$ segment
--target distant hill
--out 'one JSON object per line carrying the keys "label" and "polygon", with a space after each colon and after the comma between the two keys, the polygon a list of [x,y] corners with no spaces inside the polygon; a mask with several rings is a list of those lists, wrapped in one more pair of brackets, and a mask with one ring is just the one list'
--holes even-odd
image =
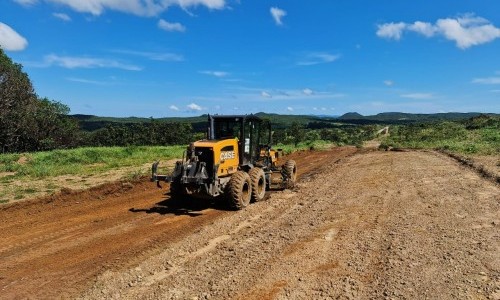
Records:
{"label": "distant hill", "polygon": [[[452,121],[469,119],[483,114],[476,112],[468,113],[457,113],[453,112],[447,113],[425,114],[415,114],[396,112],[386,112],[375,115],[368,116],[364,116],[356,112],[350,112],[338,117],[332,116],[300,115],[288,115],[272,114],[260,112],[255,115],[265,119],[269,119],[275,128],[284,128],[294,122],[313,128],[320,128],[345,125],[374,124],[401,124],[419,122],[430,122],[447,120]],[[110,117],[103,117],[91,115],[76,114],[71,116],[78,120],[82,129],[88,131],[92,131],[113,124],[127,124],[129,125],[154,121],[167,122],[175,123],[176,122],[188,123],[192,124],[193,128],[198,131],[204,131],[206,126],[207,118],[207,114],[194,117],[169,117],[153,119],[149,118],[128,117],[124,118]],[[491,115],[500,116],[500,114],[486,114]]]}
{"label": "distant hill", "polygon": [[[357,113],[347,113],[339,117],[338,119],[344,121],[366,121],[388,123],[404,123],[419,122],[448,121],[454,121],[468,119],[484,114],[477,112],[465,113],[461,113],[453,112],[447,113],[425,114],[416,114],[396,112],[385,112],[375,115],[367,116],[363,116]],[[489,115],[494,115],[498,116],[498,114],[486,114]]]}
{"label": "distant hill", "polygon": [[349,112],[339,117],[338,118],[338,119],[343,120],[351,120],[362,119],[366,118],[362,115],[356,112]]}

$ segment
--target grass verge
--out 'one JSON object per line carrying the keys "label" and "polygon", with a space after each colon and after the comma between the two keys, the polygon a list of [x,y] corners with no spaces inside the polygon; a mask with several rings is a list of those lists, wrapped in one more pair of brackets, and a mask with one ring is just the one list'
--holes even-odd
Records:
{"label": "grass verge", "polygon": [[38,178],[54,177],[64,175],[76,175],[89,176],[124,167],[136,166],[157,160],[168,160],[182,156],[185,146],[131,146],[129,147],[89,147],[65,150],[59,150],[43,152],[16,154],[4,154],[0,155],[0,171],[7,175],[3,176],[3,182],[21,177]]}

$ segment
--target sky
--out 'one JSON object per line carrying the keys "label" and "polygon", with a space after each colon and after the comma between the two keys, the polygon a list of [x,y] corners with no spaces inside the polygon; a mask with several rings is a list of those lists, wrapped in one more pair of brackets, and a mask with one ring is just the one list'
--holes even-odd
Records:
{"label": "sky", "polygon": [[247,114],[261,112],[284,114],[341,115],[347,112],[356,112],[366,115],[389,112],[426,113],[453,112],[485,112],[500,113],[500,0],[437,0],[433,1],[381,0],[273,0],[1,0],[0,5],[0,46],[29,76],[38,95],[69,105],[72,114],[85,114],[120,117],[153,117],[192,116],[204,114]]}

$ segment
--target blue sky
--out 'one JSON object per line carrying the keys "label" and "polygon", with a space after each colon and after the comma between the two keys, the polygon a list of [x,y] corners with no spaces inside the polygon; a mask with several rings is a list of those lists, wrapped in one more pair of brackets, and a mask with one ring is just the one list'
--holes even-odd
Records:
{"label": "blue sky", "polygon": [[353,110],[366,115],[390,111],[418,113],[455,112],[500,112],[500,2],[496,0],[397,1],[321,0],[97,0],[1,0],[0,5],[0,45],[15,62],[21,63],[31,79],[39,96],[59,101],[68,105],[73,113],[115,116],[163,117],[200,115],[204,113],[237,114],[263,112],[287,114],[339,115]]}

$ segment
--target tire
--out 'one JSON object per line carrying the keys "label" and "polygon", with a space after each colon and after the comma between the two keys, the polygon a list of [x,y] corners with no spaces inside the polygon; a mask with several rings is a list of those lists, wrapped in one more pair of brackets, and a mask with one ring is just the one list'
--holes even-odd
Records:
{"label": "tire", "polygon": [[250,177],[247,172],[238,171],[232,175],[227,185],[227,199],[231,208],[236,210],[240,210],[244,208],[249,205],[251,199],[252,191],[252,187]]}
{"label": "tire", "polygon": [[297,178],[297,169],[296,162],[293,160],[287,160],[283,166],[283,170],[286,176],[288,177],[287,188],[290,188],[294,186]]}
{"label": "tire", "polygon": [[251,197],[252,202],[257,202],[263,200],[266,194],[266,183],[265,174],[263,170],[261,168],[255,167],[250,170],[249,174],[252,188]]}

